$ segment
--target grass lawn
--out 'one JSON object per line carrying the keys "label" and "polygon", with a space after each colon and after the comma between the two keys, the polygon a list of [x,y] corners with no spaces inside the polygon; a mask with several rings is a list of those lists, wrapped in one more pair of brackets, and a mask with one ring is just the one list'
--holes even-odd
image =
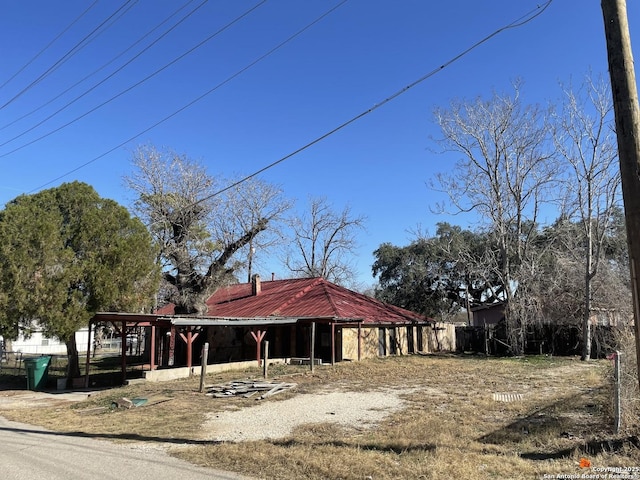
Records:
{"label": "grass lawn", "polygon": [[[294,479],[526,479],[595,474],[599,468],[640,467],[640,453],[629,431],[613,435],[611,369],[610,361],[581,362],[576,358],[542,357],[512,358],[486,358],[475,356],[415,356],[392,357],[317,367],[312,374],[307,367],[272,366],[269,378],[298,383],[295,389],[260,401],[240,397],[215,399],[199,393],[199,378],[160,383],[142,383],[103,391],[80,403],[42,408],[1,410],[4,417],[60,431],[120,441],[143,441],[166,447],[172,454],[197,464],[238,472],[255,478]],[[379,423],[369,427],[319,422],[298,426],[283,438],[232,443],[207,440],[206,421],[212,414],[280,402],[328,390],[348,392],[396,391],[405,403]],[[207,385],[261,376],[257,369],[207,376]],[[109,408],[113,401],[122,397],[149,399],[146,405],[126,410]]]}

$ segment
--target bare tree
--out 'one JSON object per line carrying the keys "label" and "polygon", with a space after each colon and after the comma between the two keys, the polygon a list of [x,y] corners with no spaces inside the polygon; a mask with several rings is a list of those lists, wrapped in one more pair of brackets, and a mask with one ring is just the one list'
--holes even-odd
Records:
{"label": "bare tree", "polygon": [[236,258],[238,252],[254,241],[258,235],[266,230],[269,223],[281,214],[286,205],[275,188],[255,181],[242,182],[233,188],[220,188],[223,181],[217,181],[209,175],[201,164],[169,150],[160,151],[151,146],[137,148],[133,156],[133,162],[138,171],[125,179],[130,189],[138,195],[133,207],[140,218],[147,222],[160,247],[160,259],[163,264],[163,277],[172,287],[170,300],[176,304],[176,313],[206,313],[205,299],[222,285],[236,281],[234,274],[243,264]]}
{"label": "bare tree", "polygon": [[291,247],[288,251],[285,261],[286,267],[295,275],[302,277],[322,277],[337,283],[345,283],[354,279],[354,270],[351,259],[354,255],[357,246],[356,233],[364,228],[366,217],[362,216],[353,216],[350,207],[346,207],[340,212],[335,212],[325,198],[310,198],[308,212],[290,219],[290,224],[293,234],[291,241]]}
{"label": "bare tree", "polygon": [[435,116],[444,136],[442,144],[449,150],[463,155],[450,173],[439,174],[432,186],[447,193],[456,212],[476,212],[496,243],[496,254],[492,267],[500,279],[503,298],[507,303],[507,326],[513,353],[520,353],[524,348],[527,319],[518,313],[525,310],[517,307],[516,288],[522,291],[527,278],[522,274],[525,261],[529,261],[531,241],[535,234],[541,205],[551,199],[550,190],[557,177],[557,164],[553,158],[546,112],[535,106],[523,105],[520,96],[519,84],[515,83],[513,96],[495,95],[488,102],[479,99],[472,103],[453,102],[448,110],[436,110]]}
{"label": "bare tree", "polygon": [[608,85],[601,79],[596,83],[587,77],[580,90],[576,92],[569,88],[564,90],[564,101],[554,129],[554,139],[557,150],[569,167],[569,172],[564,185],[567,198],[564,204],[571,209],[564,214],[581,226],[582,248],[576,251],[583,260],[584,282],[582,320],[583,339],[582,360],[588,360],[591,356],[592,333],[590,320],[592,309],[592,283],[597,274],[609,228],[613,219],[613,214],[619,203],[620,187],[620,175],[617,160],[617,148],[615,134],[612,123],[613,106]]}
{"label": "bare tree", "polygon": [[238,183],[234,182],[235,186],[227,191],[224,200],[224,210],[229,212],[229,216],[218,220],[215,226],[216,230],[215,237],[222,237],[229,236],[231,232],[250,231],[259,223],[261,218],[268,218],[270,227],[254,237],[244,246],[238,250],[238,257],[246,260],[241,267],[246,273],[247,282],[251,281],[252,274],[255,269],[256,265],[260,265],[259,258],[266,258],[286,241],[283,234],[284,226],[284,215],[292,207],[292,202],[283,197],[282,191],[279,187],[259,180],[255,179],[247,182]]}

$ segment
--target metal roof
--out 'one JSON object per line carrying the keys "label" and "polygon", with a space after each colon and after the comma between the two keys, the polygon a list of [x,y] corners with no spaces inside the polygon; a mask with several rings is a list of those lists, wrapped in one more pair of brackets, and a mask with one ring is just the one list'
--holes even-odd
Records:
{"label": "metal roof", "polygon": [[247,318],[225,318],[203,317],[177,317],[174,316],[170,317],[160,317],[161,320],[166,318],[172,324],[178,326],[188,326],[192,325],[205,326],[265,326],[272,325],[295,324],[299,322],[310,321],[328,321],[338,323],[351,323],[355,321],[354,319],[347,319],[316,317],[309,318],[303,317],[279,317],[257,318],[253,317]]}
{"label": "metal roof", "polygon": [[[337,285],[320,278],[260,281],[260,292],[256,295],[252,294],[252,283],[230,285],[219,289],[207,301],[208,311],[205,318],[214,317],[236,322],[240,319],[255,321],[259,319],[273,323],[285,323],[285,319],[332,319],[336,321],[362,322],[366,324],[400,324],[433,322],[433,320],[407,310],[387,304]],[[173,306],[168,304],[156,313],[165,315],[174,315]]]}

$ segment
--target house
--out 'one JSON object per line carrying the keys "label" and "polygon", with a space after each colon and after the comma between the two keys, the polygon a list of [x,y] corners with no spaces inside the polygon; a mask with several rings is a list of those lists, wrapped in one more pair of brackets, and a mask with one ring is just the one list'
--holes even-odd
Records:
{"label": "house", "polygon": [[429,351],[429,345],[441,344],[440,338],[433,342],[435,321],[410,311],[387,304],[337,285],[322,278],[309,278],[263,281],[255,274],[252,282],[227,286],[219,289],[206,302],[208,309],[206,316],[176,315],[172,304],[167,305],[150,314],[98,313],[91,324],[111,323],[122,337],[138,333],[143,345],[150,371],[162,367],[186,366],[190,368],[201,361],[199,356],[205,343],[209,345],[207,363],[227,363],[261,359],[261,347],[269,341],[269,358],[280,358],[288,361],[303,360],[330,363],[381,356]]}
{"label": "house", "polygon": [[[387,304],[337,285],[322,278],[309,278],[263,281],[255,274],[252,282],[233,285],[219,289],[206,302],[208,309],[207,316],[219,319],[237,319],[226,324],[188,319],[187,323],[208,327],[205,337],[210,346],[209,361],[215,363],[255,358],[256,341],[251,332],[262,331],[262,340],[271,342],[269,356],[281,358],[309,358],[311,351],[311,329],[315,324],[315,358],[327,363],[378,356],[412,353],[426,349],[424,328],[432,327],[434,321],[416,313]],[[158,310],[157,314],[174,315],[173,304]],[[177,325],[184,323],[177,319]]]}
{"label": "house", "polygon": [[[49,337],[44,334],[42,329],[35,321],[28,336],[20,333],[17,339],[3,341],[3,336],[0,336],[0,345],[9,352],[27,355],[66,355],[67,351],[66,344],[60,340],[54,337]],[[78,351],[84,353],[89,342],[89,328],[85,327],[78,330],[75,335]]]}

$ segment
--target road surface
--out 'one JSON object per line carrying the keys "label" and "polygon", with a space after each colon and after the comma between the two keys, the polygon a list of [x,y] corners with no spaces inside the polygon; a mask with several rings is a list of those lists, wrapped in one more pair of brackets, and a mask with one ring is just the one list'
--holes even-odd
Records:
{"label": "road surface", "polygon": [[181,479],[198,480],[202,479],[215,480],[240,480],[244,477],[235,474],[198,467],[170,456],[154,443],[116,444],[89,434],[52,432],[41,428],[9,421],[0,416],[0,478],[4,480],[56,480],[83,479],[118,480],[127,479],[144,480]]}

